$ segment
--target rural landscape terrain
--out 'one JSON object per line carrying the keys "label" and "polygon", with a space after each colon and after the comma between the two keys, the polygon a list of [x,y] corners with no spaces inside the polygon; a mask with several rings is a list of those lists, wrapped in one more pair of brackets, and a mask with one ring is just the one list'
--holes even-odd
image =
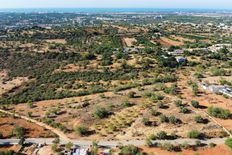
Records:
{"label": "rural landscape terrain", "polygon": [[113,13],[24,13],[0,12],[0,154],[6,155],[21,154],[81,154],[160,155],[232,155],[232,13],[218,12],[175,12],[139,13],[135,12]]}

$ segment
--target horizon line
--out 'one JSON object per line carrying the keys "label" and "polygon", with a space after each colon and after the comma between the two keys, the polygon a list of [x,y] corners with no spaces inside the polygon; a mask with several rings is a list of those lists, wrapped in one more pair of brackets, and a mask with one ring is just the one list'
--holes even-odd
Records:
{"label": "horizon line", "polygon": [[178,8],[180,7],[21,7],[15,8],[17,7],[7,8],[1,8],[0,6],[0,9],[201,9],[218,10],[232,10],[232,8],[215,8],[213,7],[209,8],[203,7],[198,8],[192,7],[194,8],[182,7]]}

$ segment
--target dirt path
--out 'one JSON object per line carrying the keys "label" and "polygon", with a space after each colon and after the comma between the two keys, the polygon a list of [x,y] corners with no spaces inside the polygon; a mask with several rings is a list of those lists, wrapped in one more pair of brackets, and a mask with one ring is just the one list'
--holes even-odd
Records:
{"label": "dirt path", "polygon": [[40,126],[49,130],[59,136],[59,138],[66,141],[70,141],[70,140],[64,133],[59,130],[48,125],[44,123],[38,121],[34,119],[24,116],[22,116],[18,114],[14,113],[1,109],[0,108],[0,112],[10,115],[18,117],[25,120],[36,124]]}

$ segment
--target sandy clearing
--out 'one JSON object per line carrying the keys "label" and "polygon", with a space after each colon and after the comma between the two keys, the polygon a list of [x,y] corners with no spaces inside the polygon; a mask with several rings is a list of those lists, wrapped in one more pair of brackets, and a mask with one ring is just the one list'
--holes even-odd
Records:
{"label": "sandy clearing", "polygon": [[44,40],[48,43],[55,43],[62,44],[66,44],[66,40],[64,39],[47,39],[49,40]]}
{"label": "sandy clearing", "polygon": [[187,42],[195,42],[193,41],[195,40],[186,38],[179,36],[171,35],[172,38],[173,36],[173,38],[178,40],[182,42],[182,43]]}
{"label": "sandy clearing", "polygon": [[178,153],[182,155],[193,155],[194,153],[198,153],[198,155],[230,155],[232,154],[232,150],[227,147],[228,146],[222,145],[217,145],[216,147],[212,148],[207,147],[203,148],[199,148],[196,150],[183,150],[180,152],[171,152],[164,150],[159,149],[161,148],[153,148],[141,147],[142,151],[148,153],[153,153],[159,155],[177,155]]}
{"label": "sandy clearing", "polygon": [[[3,76],[0,75],[1,76],[0,79],[0,96],[3,95],[3,94],[8,92],[15,88],[19,87],[25,83],[29,80],[27,77],[17,77],[11,80],[7,81],[5,81],[5,78],[3,74],[2,74]],[[4,78],[1,78],[2,77]]]}
{"label": "sandy clearing", "polygon": [[165,37],[161,37],[161,39],[159,40],[163,40],[160,42],[162,45],[162,41],[165,42],[167,45],[176,46],[182,46],[185,44],[182,42],[180,42],[169,39]]}
{"label": "sandy clearing", "polygon": [[134,44],[135,43],[138,41],[134,38],[123,38],[124,42],[126,43],[127,47],[132,47]]}
{"label": "sandy clearing", "polygon": [[0,131],[3,135],[3,136],[7,138],[8,137],[11,135],[11,131],[13,130],[15,126],[20,126],[25,128],[26,130],[26,137],[35,138],[40,138],[38,137],[47,138],[52,137],[52,134],[47,131],[43,128],[35,124],[24,120],[19,118],[15,118],[7,116],[5,117],[0,117]]}

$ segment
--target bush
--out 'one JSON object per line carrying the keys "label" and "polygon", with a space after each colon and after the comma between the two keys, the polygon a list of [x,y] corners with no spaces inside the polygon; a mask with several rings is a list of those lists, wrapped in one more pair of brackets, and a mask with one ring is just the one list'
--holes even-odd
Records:
{"label": "bush", "polygon": [[29,112],[27,113],[28,117],[32,117],[32,112]]}
{"label": "bush", "polygon": [[168,142],[162,144],[158,144],[158,146],[162,149],[169,151],[174,151],[175,150],[175,146],[172,144]]}
{"label": "bush", "polygon": [[211,69],[211,74],[214,76],[225,76],[227,74],[226,70],[225,70],[221,68],[220,68],[215,67]]}
{"label": "bush", "polygon": [[156,139],[167,139],[168,137],[167,133],[164,131],[160,131],[162,132],[157,133],[156,137],[158,138]]}
{"label": "bush", "polygon": [[149,136],[148,138],[146,138],[145,142],[146,146],[151,147],[152,147],[153,143],[152,144],[152,140]]}
{"label": "bush", "polygon": [[195,108],[199,108],[200,106],[198,101],[191,101],[191,105]]}
{"label": "bush", "polygon": [[98,149],[98,142],[97,141],[93,141],[92,144],[90,151],[90,155],[97,155]]}
{"label": "bush", "polygon": [[150,123],[149,118],[143,118],[142,121],[145,126],[148,126]]}
{"label": "bush", "polygon": [[226,119],[228,119],[230,115],[230,111],[227,109],[220,108],[216,107],[209,107],[208,109],[208,113],[213,116],[217,118]]}
{"label": "bush", "polygon": [[0,131],[0,139],[3,139],[3,135]]}
{"label": "bush", "polygon": [[201,137],[201,133],[200,132],[196,130],[191,130],[193,131],[188,132],[187,136],[190,138],[200,138]]}
{"label": "bush", "polygon": [[27,102],[27,104],[28,108],[33,108],[33,102],[29,101],[31,102]]}
{"label": "bush", "polygon": [[16,153],[12,150],[8,150],[10,151],[3,151],[5,152],[1,151],[0,150],[0,155],[15,155]]}
{"label": "bush", "polygon": [[181,146],[185,149],[189,149],[190,148],[190,144],[187,143],[189,142],[184,142]]}
{"label": "bush", "polygon": [[131,91],[127,94],[129,98],[134,98],[136,94],[136,92]]}
{"label": "bush", "polygon": [[52,142],[52,143],[57,144],[61,143],[60,142],[60,140],[57,136]]}
{"label": "bush", "polygon": [[185,113],[183,114],[189,113],[189,110],[188,109],[184,107],[180,107],[180,113]]}
{"label": "bush", "polygon": [[125,108],[132,107],[134,105],[128,101],[124,101],[122,104],[122,107]]}
{"label": "bush", "polygon": [[225,145],[226,145],[230,148],[232,149],[232,138],[228,138],[227,140],[226,138]]}
{"label": "bush", "polygon": [[159,118],[161,123],[164,123],[169,121],[167,116],[163,115],[162,114]]}
{"label": "bush", "polygon": [[200,147],[202,144],[200,140],[196,140],[198,141],[195,141],[195,146]]}
{"label": "bush", "polygon": [[95,112],[93,114],[94,117],[98,119],[100,119],[104,118],[108,116],[108,111],[104,108],[98,108],[100,107],[96,108]]}
{"label": "bush", "polygon": [[54,145],[53,143],[51,147],[54,152],[57,152],[58,150],[58,145],[54,143]]}
{"label": "bush", "polygon": [[195,116],[194,121],[195,119],[196,123],[207,123],[208,121],[208,120],[203,118],[200,116]]}
{"label": "bush", "polygon": [[162,102],[160,102],[157,104],[158,108],[163,109],[165,109],[169,107]]}
{"label": "bush", "polygon": [[25,129],[22,127],[15,127],[13,131],[17,138],[19,139],[23,137],[25,133]]}
{"label": "bush", "polygon": [[181,121],[177,118],[175,116],[171,116],[168,118],[170,123],[175,124],[180,124]]}
{"label": "bush", "polygon": [[182,101],[181,100],[177,100],[173,103],[175,103],[176,107],[182,107],[183,105]]}
{"label": "bush", "polygon": [[216,146],[216,144],[214,143],[209,143],[210,148],[212,148]]}
{"label": "bush", "polygon": [[152,111],[150,111],[153,116],[157,116],[160,115],[160,112],[157,111],[153,109],[150,110]]}
{"label": "bush", "polygon": [[81,136],[86,135],[88,132],[88,128],[84,126],[76,126],[78,127],[74,127],[76,128],[74,129],[76,133],[77,134]]}
{"label": "bush", "polygon": [[136,146],[132,145],[128,145],[124,146],[121,146],[120,149],[120,155],[135,155],[140,152],[139,151],[139,150]]}

